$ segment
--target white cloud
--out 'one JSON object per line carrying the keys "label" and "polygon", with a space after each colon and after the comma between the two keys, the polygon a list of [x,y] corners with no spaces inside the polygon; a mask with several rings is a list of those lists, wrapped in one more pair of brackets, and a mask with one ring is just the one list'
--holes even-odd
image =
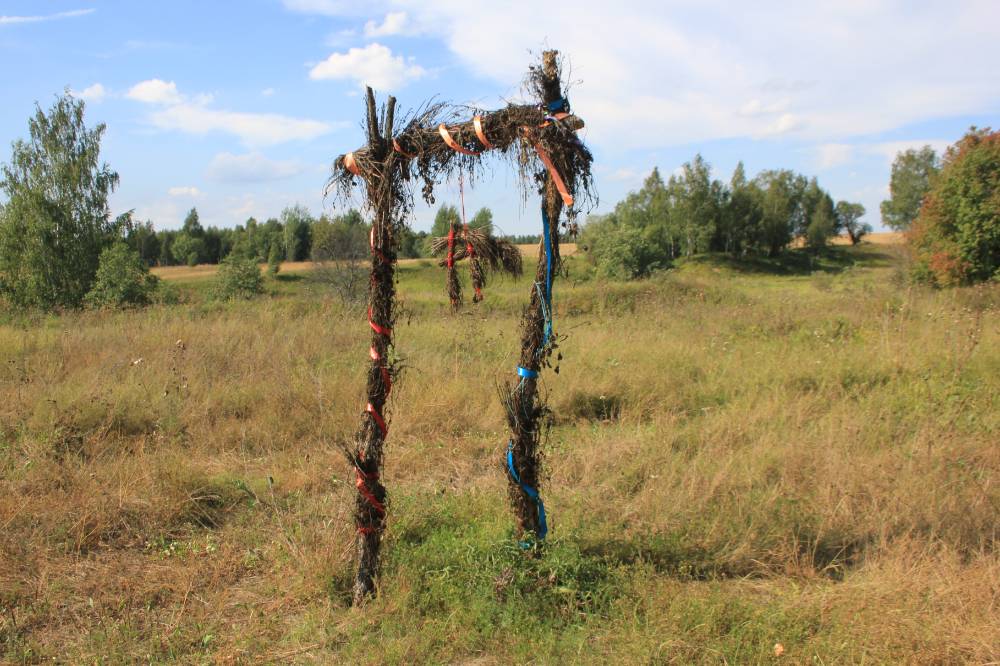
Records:
{"label": "white cloud", "polygon": [[760,98],[756,98],[749,101],[742,106],[739,111],[739,115],[751,117],[782,113],[788,108],[790,101],[786,98],[770,102],[763,102]]}
{"label": "white cloud", "polygon": [[282,0],[285,8],[295,12],[301,13],[336,17],[356,15],[360,13],[370,13],[372,9],[371,3],[360,3],[349,0]]}
{"label": "white cloud", "polygon": [[329,124],[313,120],[296,118],[275,114],[244,113],[210,109],[199,105],[186,103],[171,106],[153,113],[150,118],[153,124],[160,129],[175,130],[199,135],[214,132],[231,134],[240,138],[244,143],[252,145],[270,145],[293,140],[309,140],[327,133],[332,129]]}
{"label": "white cloud", "polygon": [[826,143],[816,147],[816,155],[815,159],[816,167],[821,170],[829,169],[849,163],[853,159],[854,153],[854,148],[852,145],[840,143]]}
{"label": "white cloud", "polygon": [[372,20],[367,21],[364,27],[364,31],[365,37],[372,38],[390,36],[403,34],[410,26],[406,12],[389,12],[385,17],[382,23],[378,24]]}
{"label": "white cloud", "polygon": [[179,94],[175,81],[166,82],[160,79],[150,79],[134,85],[126,94],[128,98],[148,104],[176,104],[182,102],[184,98]]}
{"label": "white cloud", "polygon": [[99,103],[108,95],[107,91],[101,83],[96,83],[78,92],[73,91],[73,95],[87,102]]}
{"label": "white cloud", "polygon": [[783,113],[757,134],[761,137],[776,137],[781,136],[798,131],[805,127],[805,122],[799,117],[791,113]]}
{"label": "white cloud", "polygon": [[[734,17],[731,3],[720,0],[638,0],[626,3],[578,3],[571,22],[560,7],[522,0],[490,5],[446,0],[390,1],[388,11],[406,10],[408,22],[441,39],[467,70],[507,86],[521,79],[526,68],[526,52],[550,43],[569,57],[569,79],[583,81],[571,91],[572,101],[588,124],[588,135],[593,142],[614,142],[616,148],[658,148],[728,138],[793,137],[818,143],[837,142],[933,119],[969,114],[994,114],[1000,107],[1000,22],[983,19],[997,14],[994,0],[908,5],[886,0],[845,2],[829,0],[791,5],[780,0],[764,0]],[[602,35],[628,35],[627,39],[595,39],[595,25]]]}
{"label": "white cloud", "polygon": [[172,197],[180,197],[197,198],[201,196],[202,192],[197,187],[191,186],[179,186],[169,188],[168,193]]}
{"label": "white cloud", "polygon": [[270,87],[263,89],[260,94],[265,97],[269,97],[274,95],[276,91],[273,87]]}
{"label": "white cloud", "polygon": [[373,43],[361,48],[351,48],[345,53],[334,53],[311,69],[309,76],[314,80],[335,79],[344,79],[355,80],[360,86],[369,85],[383,91],[395,90],[414,80],[421,78],[426,74],[426,70],[416,64],[409,64],[400,56],[394,56],[389,48],[377,43]]}
{"label": "white cloud", "polygon": [[611,180],[620,181],[635,181],[640,175],[633,169],[625,167],[617,169],[610,174]]}
{"label": "white cloud", "polygon": [[14,24],[35,23],[84,16],[92,13],[96,10],[94,8],[83,9],[61,12],[45,15],[19,16],[10,16],[0,15],[0,25]]}
{"label": "white cloud", "polygon": [[207,177],[214,181],[230,183],[238,183],[261,182],[279,180],[297,175],[303,172],[305,168],[302,164],[296,161],[280,161],[270,160],[258,153],[251,153],[240,155],[223,152],[215,156],[208,165]]}
{"label": "white cloud", "polygon": [[180,93],[175,83],[152,79],[134,85],[126,97],[161,107],[149,115],[149,121],[157,128],[201,135],[213,132],[235,135],[248,145],[269,145],[294,140],[306,140],[315,138],[331,131],[335,126],[319,121],[269,113],[250,113],[213,109],[208,107],[212,100],[212,95],[203,94],[190,98]]}

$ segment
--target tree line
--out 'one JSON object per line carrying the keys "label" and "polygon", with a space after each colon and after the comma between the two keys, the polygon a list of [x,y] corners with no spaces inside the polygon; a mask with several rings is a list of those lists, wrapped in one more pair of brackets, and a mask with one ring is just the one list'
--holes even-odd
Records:
{"label": "tree line", "polygon": [[[152,220],[132,225],[126,233],[126,241],[148,266],[161,266],[217,264],[233,253],[253,259],[260,263],[311,261],[315,238],[329,238],[331,226],[363,223],[360,212],[352,209],[341,215],[314,217],[306,207],[298,204],[285,208],[277,218],[270,218],[262,222],[251,216],[245,223],[232,228],[203,227],[196,207],[190,210],[179,230],[156,230]],[[425,256],[424,243],[427,233],[404,229],[401,233],[399,251],[401,257],[410,258]]]}
{"label": "tree line", "polygon": [[872,229],[859,220],[866,212],[860,203],[836,201],[812,178],[787,170],[766,170],[749,179],[740,161],[727,184],[711,177],[711,166],[698,154],[665,182],[656,167],[640,189],[627,195],[610,214],[589,217],[580,241],[594,259],[599,271],[610,276],[629,278],[641,277],[679,258],[707,252],[727,253],[733,256],[761,255],[774,256],[789,246],[795,238],[801,238],[808,248],[819,249],[834,235],[845,232],[855,244]]}

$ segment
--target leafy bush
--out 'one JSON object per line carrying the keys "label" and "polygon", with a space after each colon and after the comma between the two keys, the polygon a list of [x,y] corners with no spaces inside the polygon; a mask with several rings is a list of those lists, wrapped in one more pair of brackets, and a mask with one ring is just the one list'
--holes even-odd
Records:
{"label": "leafy bush", "polygon": [[600,276],[622,279],[632,279],[646,277],[655,270],[664,267],[667,263],[666,256],[661,247],[651,241],[642,229],[621,225],[611,218],[606,218],[590,222],[585,227],[580,242],[588,253]]}
{"label": "leafy bush", "polygon": [[226,300],[230,300],[238,298],[250,299],[263,292],[263,277],[255,260],[246,256],[230,255],[221,263],[216,279],[215,292],[217,297]]}
{"label": "leafy bush", "polygon": [[175,305],[186,301],[186,297],[177,286],[177,285],[166,281],[160,280],[156,290],[153,296],[153,301],[158,304],[163,305]]}
{"label": "leafy bush", "polygon": [[993,279],[1000,271],[1000,132],[972,129],[947,151],[941,171],[934,180],[910,232],[910,241],[915,259],[915,277],[924,277],[936,285],[944,286]]}
{"label": "leafy bush", "polygon": [[117,308],[148,305],[156,292],[159,279],[152,275],[138,253],[120,240],[101,253],[93,287],[86,296],[88,306],[100,308],[106,307]]}
{"label": "leafy bush", "polygon": [[280,246],[276,243],[271,245],[268,256],[268,266],[267,271],[270,276],[276,276],[280,270],[283,257]]}

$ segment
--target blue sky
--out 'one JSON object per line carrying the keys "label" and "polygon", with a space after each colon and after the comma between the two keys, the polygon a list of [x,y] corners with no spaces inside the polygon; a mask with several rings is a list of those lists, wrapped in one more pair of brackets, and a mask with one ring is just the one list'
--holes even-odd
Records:
{"label": "blue sky", "polygon": [[[724,181],[741,158],[750,174],[766,168],[791,168],[817,177],[834,198],[862,202],[868,210],[867,220],[878,227],[878,203],[886,196],[891,160],[896,151],[929,143],[940,151],[972,125],[997,126],[1000,99],[1000,3],[991,1],[847,0],[808,3],[678,0],[553,4],[514,0],[504,3],[390,0],[246,0],[239,2],[60,2],[0,2],[0,91],[0,160],[8,161],[10,142],[27,134],[27,120],[37,100],[44,108],[67,86],[87,101],[88,124],[107,123],[102,155],[122,177],[112,204],[115,213],[131,209],[160,228],[176,228],[193,205],[206,225],[232,226],[252,215],[262,220],[298,201],[316,213],[333,210],[321,194],[332,158],[361,144],[362,84],[396,95],[405,110],[432,98],[493,108],[519,96],[519,82],[534,53],[547,46],[558,48],[570,59],[574,110],[588,121],[584,137],[595,153],[601,211],[607,211],[657,165],[666,175],[700,152]],[[466,193],[467,208],[492,207],[498,226],[510,233],[533,233],[538,225],[534,201],[524,205],[506,165],[498,162],[494,177]],[[439,189],[438,203],[456,203],[457,189],[452,182]],[[427,230],[434,211],[420,206],[412,224]]]}

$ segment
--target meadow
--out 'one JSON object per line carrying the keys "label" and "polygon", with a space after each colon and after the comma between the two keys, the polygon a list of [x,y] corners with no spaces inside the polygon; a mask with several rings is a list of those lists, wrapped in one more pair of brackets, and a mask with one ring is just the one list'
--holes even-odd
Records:
{"label": "meadow", "polygon": [[830,248],[819,260],[797,250],[778,260],[734,261],[712,256],[692,258],[647,280],[623,283],[593,279],[584,256],[573,256],[554,290],[562,362],[543,376],[551,413],[543,489],[552,532],[542,557],[525,557],[514,540],[502,463],[506,432],[494,383],[514,375],[519,317],[529,281],[491,283],[483,304],[450,315],[440,268],[420,260],[400,266],[397,352],[407,367],[393,394],[385,474],[391,504],[379,597],[363,608],[352,608],[354,478],[337,444],[353,436],[361,415],[368,332],[362,309],[347,307],[304,272],[280,273],[262,299],[228,304],[209,299],[204,276],[180,276],[185,303],[117,313],[4,316],[0,331],[0,660],[9,662],[354,663],[997,663],[1000,659],[1000,285],[934,291],[906,284],[896,248],[888,244]]}

